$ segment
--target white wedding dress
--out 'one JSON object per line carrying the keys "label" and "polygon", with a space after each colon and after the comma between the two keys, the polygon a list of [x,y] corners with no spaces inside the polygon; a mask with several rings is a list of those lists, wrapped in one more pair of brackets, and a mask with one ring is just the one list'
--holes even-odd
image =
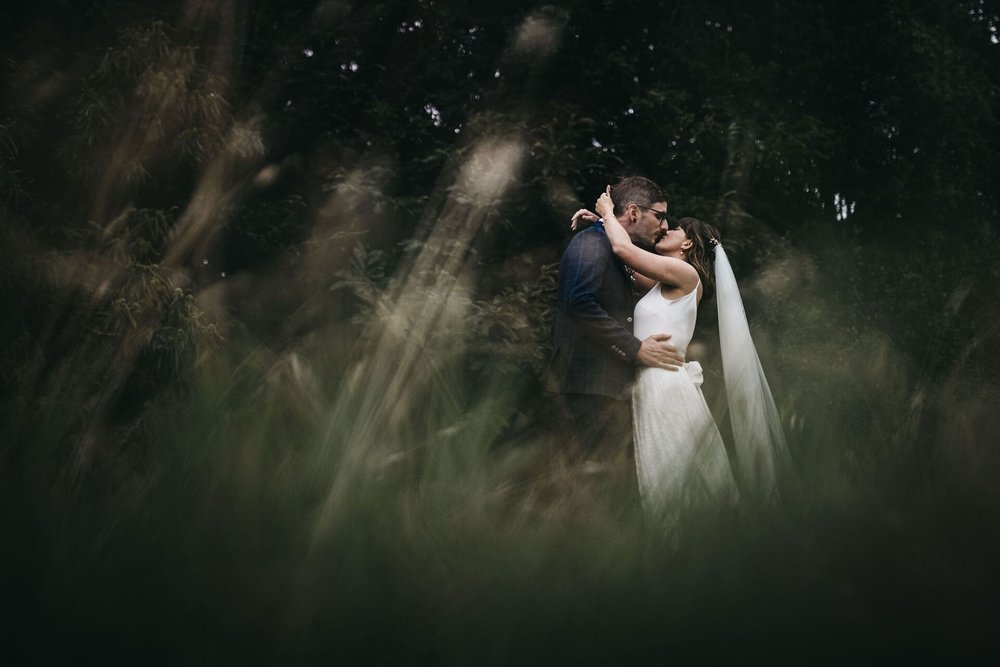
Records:
{"label": "white wedding dress", "polygon": [[[697,362],[688,362],[678,371],[644,367],[638,371],[633,390],[633,413],[635,457],[639,489],[644,510],[653,519],[672,526],[686,509],[726,506],[736,502],[738,494],[731,466],[719,431],[702,393],[702,368]],[[697,317],[697,287],[690,293],[674,300],[665,299],[658,283],[637,303],[634,313],[634,334],[639,340],[658,333],[672,333],[670,342],[684,355],[693,335]]]}

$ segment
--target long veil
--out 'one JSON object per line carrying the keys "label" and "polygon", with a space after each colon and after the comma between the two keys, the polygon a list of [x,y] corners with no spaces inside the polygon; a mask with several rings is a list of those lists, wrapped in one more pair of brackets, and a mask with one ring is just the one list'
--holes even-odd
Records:
{"label": "long veil", "polygon": [[738,471],[745,493],[752,497],[766,500],[777,496],[779,474],[790,462],[787,446],[776,407],[750,333],[742,301],[731,265],[721,244],[715,243],[715,270],[720,342],[725,383],[734,437]]}

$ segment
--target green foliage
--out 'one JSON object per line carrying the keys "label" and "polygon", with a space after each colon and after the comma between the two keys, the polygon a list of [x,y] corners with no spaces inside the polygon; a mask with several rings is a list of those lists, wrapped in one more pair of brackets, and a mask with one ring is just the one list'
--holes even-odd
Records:
{"label": "green foliage", "polygon": [[30,195],[21,180],[20,171],[16,167],[17,151],[17,145],[12,133],[13,121],[6,123],[0,123],[0,194],[0,212],[5,216],[17,216],[30,199]]}
{"label": "green foliage", "polygon": [[86,181],[111,174],[130,186],[148,181],[156,163],[181,160],[201,164],[218,150],[224,130],[229,121],[229,107],[223,96],[225,81],[201,64],[197,47],[175,43],[170,26],[160,20],[144,25],[131,26],[122,31],[117,45],[105,49],[92,73],[82,80],[71,118],[73,133],[59,151],[70,172]]}
{"label": "green foliage", "polygon": [[552,328],[552,304],[555,299],[558,265],[541,266],[537,278],[505,287],[491,299],[479,304],[468,326],[478,344],[477,354],[472,367],[477,370],[487,370],[513,379],[526,376],[540,379],[544,374],[550,350],[549,334]]}

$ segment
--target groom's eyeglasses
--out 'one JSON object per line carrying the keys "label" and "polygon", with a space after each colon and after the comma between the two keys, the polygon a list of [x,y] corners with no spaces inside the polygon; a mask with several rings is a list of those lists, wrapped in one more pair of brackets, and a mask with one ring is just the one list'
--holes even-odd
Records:
{"label": "groom's eyeglasses", "polygon": [[648,210],[653,212],[655,217],[661,222],[665,222],[669,225],[669,221],[667,218],[667,212],[658,210],[650,207],[634,204],[638,207],[643,209]]}

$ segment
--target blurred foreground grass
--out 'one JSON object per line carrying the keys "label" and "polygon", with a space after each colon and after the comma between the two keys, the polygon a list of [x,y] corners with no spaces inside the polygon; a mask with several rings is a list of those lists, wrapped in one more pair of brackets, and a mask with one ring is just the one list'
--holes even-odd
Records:
{"label": "blurred foreground grass", "polygon": [[[779,508],[742,507],[738,517],[693,509],[675,535],[665,536],[647,528],[621,482],[561,457],[561,435],[542,409],[524,411],[525,379],[509,372],[483,373],[470,385],[465,365],[469,332],[434,325],[414,339],[412,323],[395,330],[375,322],[353,346],[330,347],[345,331],[321,330],[279,354],[239,333],[200,364],[184,397],[147,405],[136,437],[106,437],[90,444],[84,462],[79,413],[57,399],[78,394],[64,386],[53,397],[15,397],[3,425],[4,591],[7,643],[21,661],[90,655],[167,662],[326,660],[459,663],[640,662],[815,662],[907,656],[927,660],[981,657],[993,651],[998,585],[995,556],[1000,505],[989,470],[996,470],[990,395],[956,387],[920,388],[887,341],[870,332],[851,342],[868,350],[866,365],[843,364],[844,344],[827,342],[802,317],[770,331],[783,354],[772,359],[798,468]],[[445,288],[410,308],[396,307],[392,320],[429,316],[446,325],[455,291]]]}
{"label": "blurred foreground grass", "polygon": [[[47,264],[26,254],[0,274],[9,294],[28,296],[37,312],[11,307],[25,331],[4,350],[0,485],[5,641],[18,661],[88,656],[173,663],[237,661],[491,662],[832,662],[902,656],[924,660],[977,659],[995,652],[1000,453],[996,448],[998,389],[990,274],[968,271],[970,284],[945,285],[943,295],[911,294],[905,277],[938,257],[933,243],[909,249],[828,244],[823,253],[780,241],[734,243],[733,256],[758,265],[740,279],[759,350],[777,399],[796,464],[778,507],[741,506],[735,515],[691,507],[676,531],[666,536],[644,524],[631,487],[631,462],[603,473],[569,457],[549,399],[539,390],[549,336],[554,266],[527,256],[504,287],[477,291],[478,280],[494,270],[469,248],[492,221],[495,194],[470,185],[510,186],[508,164],[485,159],[503,178],[465,178],[422,240],[406,239],[391,260],[340,233],[312,245],[301,268],[252,269],[188,292],[171,282],[183,276],[128,249],[134,230],[148,229],[149,211],[127,211],[91,250],[54,253]],[[710,315],[700,336],[708,396],[725,430],[719,366],[712,358]],[[251,329],[246,307],[257,299],[275,325]],[[990,254],[975,249],[963,255],[973,270]],[[200,310],[214,307],[217,330]]]}

